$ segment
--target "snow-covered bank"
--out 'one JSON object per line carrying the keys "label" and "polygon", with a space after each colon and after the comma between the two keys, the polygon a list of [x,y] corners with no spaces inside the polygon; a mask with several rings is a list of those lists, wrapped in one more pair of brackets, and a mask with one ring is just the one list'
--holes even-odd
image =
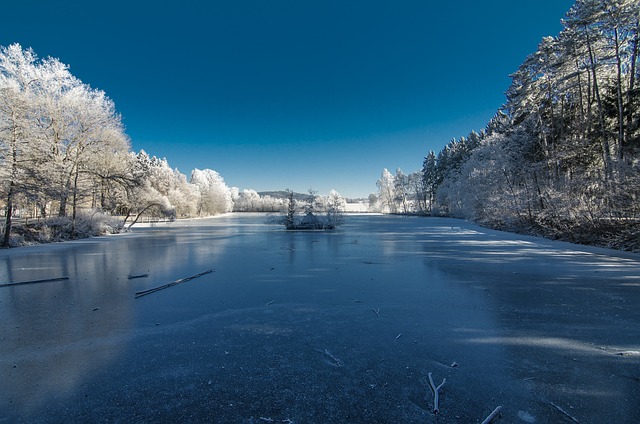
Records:
{"label": "snow-covered bank", "polygon": [[171,220],[158,220],[146,222],[138,222],[133,225],[132,228],[152,228],[161,227],[184,226],[193,225],[199,222],[226,217],[234,213],[225,213],[212,216],[203,217],[182,218]]}
{"label": "snow-covered bank", "polygon": [[[0,288],[0,409],[0,423],[65,421],[228,422],[261,422],[260,416],[278,422],[479,422],[500,404],[504,422],[561,422],[567,418],[555,405],[582,423],[633,422],[640,410],[640,388],[634,378],[640,366],[640,357],[623,353],[640,351],[639,255],[493,231],[456,219],[389,216],[350,216],[340,229],[326,233],[289,232],[265,222],[264,215],[232,214],[212,219],[193,220],[187,225],[139,228],[123,236],[0,251],[0,282],[23,281],[67,274],[67,281]],[[133,293],[209,270],[216,270],[197,279],[138,299]],[[429,371],[438,385],[446,377],[436,417],[427,378]]]}

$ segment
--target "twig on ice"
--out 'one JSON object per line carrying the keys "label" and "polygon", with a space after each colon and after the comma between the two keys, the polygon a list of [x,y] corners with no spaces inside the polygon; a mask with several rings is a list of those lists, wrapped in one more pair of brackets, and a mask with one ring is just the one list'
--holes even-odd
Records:
{"label": "twig on ice", "polygon": [[549,402],[552,406],[556,408],[556,409],[567,417],[572,421],[577,424],[579,424],[579,421],[568,413],[563,409],[559,406],[553,403],[554,402]]}
{"label": "twig on ice", "polygon": [[621,356],[640,356],[640,351],[636,351],[631,350],[627,351],[623,351],[617,352],[614,354]]}
{"label": "twig on ice", "polygon": [[399,339],[402,335],[402,333],[399,333],[395,338],[395,339]]}
{"label": "twig on ice", "polygon": [[325,349],[324,353],[331,358],[331,359],[335,364],[336,366],[340,367],[344,366],[343,365],[340,359],[339,359],[333,355],[326,349]]}
{"label": "twig on ice", "polygon": [[206,271],[196,274],[192,276],[176,280],[170,283],[165,284],[157,287],[141,291],[135,293],[135,298],[137,298],[159,291],[173,286],[179,284],[189,281],[214,271],[215,270],[211,269]]}
{"label": "twig on ice", "polygon": [[443,378],[443,379],[442,383],[438,386],[436,387],[433,380],[432,376],[432,372],[428,373],[429,383],[432,391],[434,395],[434,405],[433,412],[438,414],[439,410],[439,394],[440,390],[444,385],[446,382],[446,378]]}
{"label": "twig on ice", "polygon": [[499,414],[502,408],[502,406],[497,406],[493,411],[482,423],[483,424],[490,424]]}
{"label": "twig on ice", "polygon": [[379,317],[380,317],[380,309],[370,309]]}
{"label": "twig on ice", "polygon": [[128,275],[128,279],[130,279],[145,278],[149,276],[149,274],[147,273],[143,274],[131,275]]}
{"label": "twig on ice", "polygon": [[40,283],[49,282],[68,280],[70,278],[67,276],[63,276],[63,277],[34,280],[20,282],[0,284],[0,287],[7,287],[21,285]]}
{"label": "twig on ice", "polygon": [[266,306],[269,306],[275,302],[275,300],[272,300],[268,302],[264,305]]}
{"label": "twig on ice", "polygon": [[268,422],[274,422],[274,420],[272,418],[268,417],[260,417],[260,420]]}

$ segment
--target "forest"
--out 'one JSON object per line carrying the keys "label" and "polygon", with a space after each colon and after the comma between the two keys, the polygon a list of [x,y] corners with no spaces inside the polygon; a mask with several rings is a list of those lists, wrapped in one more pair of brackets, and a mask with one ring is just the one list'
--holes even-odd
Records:
{"label": "forest", "polygon": [[578,0],[562,20],[563,28],[558,36],[545,38],[510,77],[512,82],[506,93],[506,102],[483,130],[452,140],[438,153],[430,151],[424,159],[422,169],[407,176],[399,169],[394,175],[385,169],[377,183],[380,191],[370,199],[379,209],[394,213],[414,212],[465,218],[489,227],[582,243],[636,251],[640,250],[640,101],[638,55],[640,3],[633,0]]}
{"label": "forest", "polygon": [[[14,44],[0,49],[0,190],[5,211],[1,245],[5,247],[31,242],[45,242],[84,237],[107,232],[116,232],[134,223],[144,214],[170,218],[214,215],[232,210],[234,192],[217,172],[209,169],[192,171],[189,179],[177,170],[170,167],[166,159],[151,157],[144,151],[134,153],[114,104],[103,91],[92,88],[72,75],[68,66],[53,58],[39,59],[32,50]],[[20,225],[13,225],[16,218],[21,220]]]}

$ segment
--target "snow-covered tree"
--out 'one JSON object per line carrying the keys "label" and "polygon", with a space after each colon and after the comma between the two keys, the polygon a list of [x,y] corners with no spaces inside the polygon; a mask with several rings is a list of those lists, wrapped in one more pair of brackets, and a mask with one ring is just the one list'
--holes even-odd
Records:
{"label": "snow-covered tree", "polygon": [[396,207],[399,211],[405,214],[410,211],[409,190],[409,180],[407,175],[399,168],[397,168],[396,173],[393,179],[394,187],[393,186],[394,198],[394,202],[397,206]]}
{"label": "snow-covered tree", "polygon": [[[101,178],[99,171],[105,171],[105,166],[116,163],[107,159],[128,153],[129,145],[113,103],[102,91],[92,89],[83,84],[69,73],[67,66],[54,59],[39,60],[32,51],[15,44],[0,50],[0,107],[2,168],[7,187],[5,200],[7,209],[4,236],[4,245],[9,243],[15,195],[20,193],[26,201],[34,203],[45,213],[47,203],[57,199],[59,206],[59,216],[65,216],[69,199],[72,203],[72,219],[74,223],[78,204],[95,194],[94,183]],[[105,178],[113,179],[113,172],[101,174]]]}
{"label": "snow-covered tree", "polygon": [[394,177],[386,168],[382,171],[380,179],[377,181],[378,193],[378,200],[381,206],[381,211],[395,213],[397,212],[395,185]]}
{"label": "snow-covered tree", "polygon": [[433,207],[438,186],[436,160],[436,156],[433,151],[429,151],[428,155],[424,158],[421,174],[422,174],[425,203],[425,212],[431,213]]}
{"label": "snow-covered tree", "polygon": [[143,214],[155,214],[167,217],[175,217],[176,212],[167,195],[170,188],[170,183],[166,183],[157,175],[167,175],[166,171],[161,168],[168,167],[166,160],[159,160],[155,157],[150,157],[144,150],[136,154],[130,153],[129,160],[131,172],[130,177],[131,182],[112,198],[117,213],[123,215],[126,224],[130,217],[132,221],[129,227],[136,223]]}
{"label": "snow-covered tree", "polygon": [[424,214],[428,212],[428,194],[425,185],[423,173],[420,170],[407,175],[408,189],[408,195],[411,200],[410,204],[411,212]]}
{"label": "snow-covered tree", "polygon": [[234,203],[234,210],[241,212],[247,212],[260,211],[262,208],[262,200],[259,194],[254,190],[248,189],[244,189],[238,196]]}
{"label": "snow-covered tree", "polygon": [[230,189],[225,183],[223,178],[216,171],[209,169],[202,170],[194,169],[191,174],[190,183],[198,188],[200,193],[200,199],[197,211],[199,216],[214,215],[233,211],[233,203]]}
{"label": "snow-covered tree", "polygon": [[40,89],[38,82],[36,66],[36,55],[30,50],[23,50],[19,45],[15,44],[5,48],[0,49],[0,156],[1,161],[0,175],[6,208],[6,217],[4,225],[4,234],[2,246],[9,246],[13,212],[17,196],[28,193],[27,169],[34,164],[38,157],[37,152],[41,139],[37,129],[36,118],[39,113],[37,109],[37,99]]}
{"label": "snow-covered tree", "polygon": [[167,194],[169,200],[175,210],[177,217],[192,217],[197,215],[200,193],[197,187],[187,181],[186,176],[175,169],[173,178],[173,182]]}
{"label": "snow-covered tree", "polygon": [[344,213],[346,206],[346,201],[336,190],[332,189],[329,193],[327,197],[326,212],[326,222],[330,228],[334,228],[342,224],[344,220]]}

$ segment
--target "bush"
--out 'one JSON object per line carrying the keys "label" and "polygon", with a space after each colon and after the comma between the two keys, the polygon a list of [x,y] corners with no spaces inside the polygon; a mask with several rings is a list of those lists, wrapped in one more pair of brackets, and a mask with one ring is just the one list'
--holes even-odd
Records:
{"label": "bush", "polygon": [[18,225],[14,226],[11,241],[11,246],[16,246],[57,242],[93,237],[108,234],[120,233],[123,229],[122,221],[116,218],[98,211],[90,213],[82,213],[77,215],[75,221],[68,217],[56,217],[48,218],[44,220],[23,225]]}

